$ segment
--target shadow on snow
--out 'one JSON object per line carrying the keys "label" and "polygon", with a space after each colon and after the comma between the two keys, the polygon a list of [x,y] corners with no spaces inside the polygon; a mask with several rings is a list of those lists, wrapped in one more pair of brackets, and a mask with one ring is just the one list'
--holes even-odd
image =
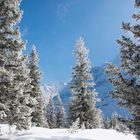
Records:
{"label": "shadow on snow", "polygon": [[[29,137],[31,138],[27,137],[29,138],[26,137],[22,138],[17,138],[13,140],[91,140],[89,139],[77,138],[65,137],[67,136],[63,137],[57,137],[45,138],[41,138],[37,137],[39,138]],[[93,140],[93,139],[92,138],[92,140]]]}

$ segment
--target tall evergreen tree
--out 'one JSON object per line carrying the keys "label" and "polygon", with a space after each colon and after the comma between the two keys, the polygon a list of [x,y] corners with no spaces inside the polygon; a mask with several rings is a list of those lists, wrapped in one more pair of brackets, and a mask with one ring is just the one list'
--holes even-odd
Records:
{"label": "tall evergreen tree", "polygon": [[97,94],[95,90],[94,89],[93,76],[92,78],[91,67],[90,62],[88,58],[88,51],[89,51],[85,46],[85,44],[82,38],[80,38],[77,42],[76,47],[74,53],[76,59],[76,63],[74,67],[73,66],[72,81],[71,86],[72,96],[69,107],[69,115],[71,123],[75,122],[78,117],[79,119],[80,123],[80,127],[84,122],[86,128],[94,128],[98,127],[98,111],[96,108],[96,96]]}
{"label": "tall evergreen tree", "polygon": [[32,121],[33,125],[37,126],[38,127],[43,127],[43,126],[45,127],[47,123],[45,120],[45,115],[43,107],[44,107],[42,95],[40,87],[40,83],[41,75],[38,62],[38,56],[36,51],[35,46],[33,46],[30,58],[29,69],[30,67],[30,77],[32,81],[31,82],[32,89],[31,93],[31,97],[35,99],[38,102],[35,104],[33,104],[34,112],[33,110],[31,117],[32,115]]}
{"label": "tall evergreen tree", "polygon": [[[109,80],[112,84],[114,88],[111,93],[112,97],[119,100],[118,101],[120,106],[127,107],[129,110],[133,118],[132,125],[133,125],[132,128],[134,128],[134,131],[138,138],[139,140],[140,138],[140,44],[139,46],[140,40],[140,25],[137,23],[136,25],[132,25],[129,23],[123,23],[122,26],[122,28],[126,31],[131,33],[134,37],[130,37],[122,36],[122,38],[117,40],[117,41],[121,46],[120,52],[121,60],[121,68],[119,68],[113,64],[109,63],[107,67],[106,72],[108,74],[108,78]],[[140,18],[140,14],[138,13],[136,14],[134,14],[133,17],[137,22]],[[135,1],[135,5],[138,9],[140,6],[140,1],[138,0]]]}
{"label": "tall evergreen tree", "polygon": [[22,16],[22,12],[19,7],[20,5],[20,0],[1,0],[0,3],[0,103],[5,105],[6,120],[9,125],[16,125],[18,130],[24,129],[28,129],[31,123],[31,116],[32,109],[28,106],[30,94],[29,93],[31,89],[30,85],[29,70],[27,69],[26,62],[26,57],[22,55],[22,50],[25,46],[24,40],[23,42],[20,35],[19,26],[18,28],[17,24],[20,20]]}
{"label": "tall evergreen tree", "polygon": [[60,95],[57,95],[57,106],[56,119],[56,127],[59,128],[64,128],[65,126],[65,113],[64,109]]}
{"label": "tall evergreen tree", "polygon": [[47,111],[46,115],[47,113],[47,117],[49,128],[53,129],[51,128],[56,128],[56,121],[55,108],[53,100],[53,99],[52,95],[49,100],[49,102],[46,109],[47,109],[46,113]]}

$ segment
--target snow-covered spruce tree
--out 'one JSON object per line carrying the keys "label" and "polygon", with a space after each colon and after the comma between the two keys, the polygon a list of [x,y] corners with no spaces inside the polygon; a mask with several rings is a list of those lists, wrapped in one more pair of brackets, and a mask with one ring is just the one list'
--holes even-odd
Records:
{"label": "snow-covered spruce tree", "polygon": [[45,102],[45,99],[43,97],[43,107],[44,115],[45,119],[44,117],[44,122],[43,127],[48,128],[49,128],[48,122],[47,117],[48,119],[47,114],[47,108],[46,110],[47,106]]}
{"label": "snow-covered spruce tree", "polygon": [[65,113],[64,109],[60,95],[57,95],[57,106],[56,119],[56,127],[59,128],[64,128],[65,126]]}
{"label": "snow-covered spruce tree", "polygon": [[[124,23],[122,24],[122,28],[126,31],[132,33],[131,37],[122,36],[122,38],[117,40],[117,41],[121,46],[120,52],[121,60],[121,68],[119,68],[113,64],[109,63],[107,67],[106,72],[108,74],[108,78],[114,87],[114,88],[111,93],[112,97],[119,100],[118,101],[120,106],[127,107],[129,110],[133,118],[132,125],[133,130],[139,140],[140,140],[140,26],[138,22],[135,24],[137,25],[132,25],[129,23]],[[136,13],[138,14],[134,14],[133,17],[137,21],[140,19],[140,13]],[[136,0],[135,3],[135,5],[138,9],[140,6],[140,0]],[[134,37],[132,37],[133,34]]]}
{"label": "snow-covered spruce tree", "polygon": [[76,63],[74,67],[73,66],[72,80],[71,85],[72,97],[69,104],[69,117],[71,124],[76,121],[76,120],[78,117],[80,122],[80,126],[84,123],[86,128],[94,128],[98,127],[99,123],[98,119],[98,111],[95,105],[96,105],[96,96],[97,94],[95,90],[94,89],[93,76],[92,78],[91,67],[90,62],[88,58],[88,52],[89,50],[85,47],[85,43],[81,37],[80,38],[77,42],[76,47],[74,53],[76,59]]}
{"label": "snow-covered spruce tree", "polygon": [[53,99],[52,95],[49,100],[49,102],[46,108],[48,110],[46,111],[48,123],[49,127],[49,128],[53,129],[51,128],[56,128],[56,120],[55,109]]}
{"label": "snow-covered spruce tree", "polygon": [[112,113],[111,122],[110,121],[111,125],[111,128],[116,130],[120,132],[124,132],[129,131],[128,126],[127,128],[126,124],[121,121],[121,117],[118,113],[117,115],[117,112],[113,112],[115,113]]}
{"label": "snow-covered spruce tree", "polygon": [[119,119],[118,121],[119,115],[118,116],[117,112],[114,112],[113,114],[112,112],[111,123],[111,128],[117,130],[119,129]]}
{"label": "snow-covered spruce tree", "polygon": [[[71,127],[69,128],[68,132],[72,134],[78,131],[80,128],[81,127],[81,128],[86,127],[82,125],[85,125],[83,122],[81,126],[80,126],[80,119],[78,118],[74,121],[76,122],[73,122]],[[83,130],[84,130],[84,129],[83,128]]]}
{"label": "snow-covered spruce tree", "polygon": [[111,120],[109,118],[105,118],[104,121],[104,128],[106,129],[110,129],[111,127]]}
{"label": "snow-covered spruce tree", "polygon": [[98,122],[98,126],[96,127],[100,128],[104,128],[104,120],[102,111],[99,109],[98,108],[97,114]]}
{"label": "snow-covered spruce tree", "polygon": [[31,97],[35,99],[37,101],[36,104],[32,104],[32,106],[34,109],[34,110],[31,115],[32,117],[32,124],[38,127],[45,127],[47,122],[45,122],[45,115],[43,107],[44,106],[43,101],[42,93],[41,92],[40,85],[41,75],[38,62],[39,61],[35,46],[33,46],[32,51],[30,57],[30,61],[29,65],[30,71],[30,77],[32,81],[31,82],[32,89],[31,93]]}
{"label": "snow-covered spruce tree", "polygon": [[[7,121],[6,117],[3,117],[3,111],[5,114],[5,112],[7,108],[5,105],[6,103],[6,99],[5,101],[6,97],[6,92],[7,94],[6,89],[9,84],[11,80],[9,72],[3,67],[5,65],[1,64],[5,61],[2,62],[1,57],[0,60],[1,61],[0,64],[0,113],[1,111],[0,120],[1,125],[3,123],[7,123]],[[1,55],[1,50],[2,50],[0,47],[0,53]]]}
{"label": "snow-covered spruce tree", "polygon": [[7,119],[5,119],[7,116],[5,112],[6,108],[4,104],[0,103],[0,123],[3,124],[1,123],[6,123],[5,120]]}
{"label": "snow-covered spruce tree", "polygon": [[6,108],[5,112],[7,116],[6,120],[9,125],[9,126],[14,125],[16,125],[18,130],[24,129],[28,129],[31,123],[31,108],[27,106],[29,97],[30,97],[29,92],[32,88],[28,85],[30,84],[29,71],[27,68],[26,63],[26,57],[22,55],[22,50],[25,46],[25,44],[22,40],[20,34],[19,28],[16,24],[20,21],[22,14],[22,12],[19,7],[20,5],[20,0],[1,0],[0,3],[0,77],[0,103],[4,104]]}

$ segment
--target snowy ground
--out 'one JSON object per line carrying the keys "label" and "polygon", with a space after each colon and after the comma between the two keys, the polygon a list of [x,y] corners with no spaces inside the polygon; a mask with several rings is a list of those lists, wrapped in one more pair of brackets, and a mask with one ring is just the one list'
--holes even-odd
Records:
{"label": "snowy ground", "polygon": [[134,136],[131,134],[127,134],[127,135],[117,132],[114,130],[97,129],[89,130],[80,130],[77,132],[73,134],[70,134],[67,129],[53,129],[37,128],[33,128],[29,131],[24,134],[25,135],[15,136],[14,135],[8,136],[6,133],[8,130],[8,128],[4,126],[4,128],[2,125],[2,133],[5,133],[4,135],[0,136],[0,140],[136,140]]}

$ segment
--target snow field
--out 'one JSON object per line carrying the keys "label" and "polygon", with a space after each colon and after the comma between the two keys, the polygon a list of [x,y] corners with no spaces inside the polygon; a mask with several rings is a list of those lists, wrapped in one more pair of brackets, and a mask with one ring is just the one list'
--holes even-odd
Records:
{"label": "snow field", "polygon": [[[78,130],[78,132],[72,134],[68,132],[68,129],[51,129],[35,127],[31,128],[29,131],[23,132],[17,135],[10,135],[10,137],[7,133],[8,131],[8,127],[3,125],[2,128],[2,133],[6,133],[4,135],[0,136],[0,140],[136,140],[135,136],[131,134],[126,134],[120,133],[114,130],[100,129],[89,129],[81,131],[83,130]],[[13,131],[14,133],[14,128]]]}

